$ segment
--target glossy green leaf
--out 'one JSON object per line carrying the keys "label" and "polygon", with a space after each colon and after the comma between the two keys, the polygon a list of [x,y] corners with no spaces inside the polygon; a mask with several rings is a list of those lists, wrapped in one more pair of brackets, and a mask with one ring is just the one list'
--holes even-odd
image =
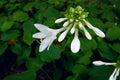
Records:
{"label": "glossy green leaf", "polygon": [[22,52],[18,55],[17,62],[18,65],[22,64],[24,61],[24,60],[29,59],[31,52],[31,48],[26,46],[23,46],[22,48]]}
{"label": "glossy green leaf", "polygon": [[120,53],[120,43],[115,43],[109,46],[115,51],[119,53]]}
{"label": "glossy green leaf", "polygon": [[[89,80],[108,80],[110,76],[114,70],[113,68],[106,66],[98,66],[96,67],[97,66],[93,67],[89,70],[90,72],[89,71],[90,76]],[[107,74],[106,75],[106,73],[107,73]]]}
{"label": "glossy green leaf", "polygon": [[109,11],[105,11],[102,16],[102,18],[109,21],[113,21],[115,17],[115,14],[113,12]]}
{"label": "glossy green leaf", "polygon": [[6,21],[6,23],[5,21],[1,27],[1,31],[4,32],[11,28],[14,23],[13,21]]}
{"label": "glossy green leaf", "polygon": [[22,22],[28,20],[29,17],[28,14],[22,11],[16,11],[15,13],[14,11],[13,18],[14,21]]}
{"label": "glossy green leaf", "polygon": [[36,74],[37,73],[33,70],[28,70],[17,74],[13,74],[5,77],[4,80],[35,80]]}
{"label": "glossy green leaf", "polygon": [[81,44],[81,50],[83,51],[87,51],[93,49],[93,50],[96,49],[97,45],[96,41],[92,39],[93,40],[89,40],[85,38],[81,38],[80,40]]}
{"label": "glossy green leaf", "polygon": [[24,46],[23,48],[22,46],[23,53],[22,54],[24,55],[21,55],[25,58],[28,58],[30,55],[31,51],[31,47]]}
{"label": "glossy green leaf", "polygon": [[83,65],[79,64],[77,64],[73,67],[72,72],[75,74],[79,74],[87,72],[87,67]]}
{"label": "glossy green leaf", "polygon": [[76,80],[76,77],[72,76],[69,76],[69,78],[68,76],[66,80]]}
{"label": "glossy green leaf", "polygon": [[34,2],[29,2],[31,3],[27,3],[24,8],[25,11],[32,11],[32,9],[34,6],[35,5]]}
{"label": "glossy green leaf", "polygon": [[120,38],[120,28],[118,27],[111,27],[113,28],[109,28],[106,34],[106,36],[110,41],[115,40],[119,38]]}
{"label": "glossy green leaf", "polygon": [[26,67],[29,69],[37,71],[37,70],[41,69],[44,64],[39,58],[28,58],[26,62]]}
{"label": "glossy green leaf", "polygon": [[5,41],[13,39],[19,37],[21,34],[19,30],[10,30],[8,31],[7,31],[1,34],[1,40]]}
{"label": "glossy green leaf", "polygon": [[13,54],[14,53],[17,55],[21,55],[22,53],[22,45],[19,43],[17,43],[13,45],[9,48],[12,50]]}
{"label": "glossy green leaf", "polygon": [[48,26],[53,26],[55,21],[55,18],[49,17],[51,18],[47,18],[47,20],[43,23]]}
{"label": "glossy green leaf", "polygon": [[91,57],[93,53],[90,51],[88,52],[86,52],[81,55],[83,56],[80,56],[77,62],[77,63],[86,65],[90,64],[90,57]]}
{"label": "glossy green leaf", "polygon": [[59,17],[60,16],[59,12],[55,9],[51,7],[49,7],[44,14],[44,16],[48,18],[53,17]]}
{"label": "glossy green leaf", "polygon": [[34,40],[35,39],[31,36],[38,30],[34,27],[34,21],[31,19],[27,21],[23,24],[24,36],[23,34],[23,39],[26,44],[31,45]]}
{"label": "glossy green leaf", "polygon": [[42,61],[49,62],[51,62],[52,61],[60,58],[60,52],[58,47],[53,45],[52,45],[49,50],[49,51],[46,50],[39,54]]}
{"label": "glossy green leaf", "polygon": [[98,47],[99,51],[99,52],[102,57],[112,61],[116,61],[116,60],[118,56],[118,54],[111,49],[107,43],[103,42],[99,44],[98,45],[99,49]]}

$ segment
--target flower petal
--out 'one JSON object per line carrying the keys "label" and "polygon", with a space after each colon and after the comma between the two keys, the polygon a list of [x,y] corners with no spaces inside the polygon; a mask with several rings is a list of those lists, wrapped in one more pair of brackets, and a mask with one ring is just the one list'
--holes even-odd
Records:
{"label": "flower petal", "polygon": [[35,27],[40,31],[45,31],[50,29],[46,26],[42,24],[34,24]]}
{"label": "flower petal", "polygon": [[67,28],[62,27],[64,28],[57,29],[51,32],[54,34],[55,35],[56,35],[61,32],[65,30]]}
{"label": "flower petal", "polygon": [[114,77],[114,80],[116,80],[119,74],[119,70],[120,71],[118,68],[117,71]]}
{"label": "flower petal", "polygon": [[74,24],[70,32],[72,35],[75,31],[76,24]]}
{"label": "flower petal", "polygon": [[83,19],[87,26],[95,32],[97,36],[98,35],[100,37],[104,38],[105,36],[105,34],[99,29],[91,25],[87,20]]}
{"label": "flower petal", "polygon": [[94,28],[93,27],[87,20],[83,19],[83,20],[90,29]]}
{"label": "flower petal", "polygon": [[55,19],[55,23],[60,23],[68,19],[66,18],[60,18],[56,20]]}
{"label": "flower petal", "polygon": [[98,66],[103,65],[115,65],[117,63],[109,63],[101,61],[94,61],[93,64]]}
{"label": "flower petal", "polygon": [[46,35],[42,33],[38,32],[40,33],[36,33],[32,35],[33,38],[37,38],[38,39],[47,37],[46,36]]}
{"label": "flower petal", "polygon": [[67,34],[70,29],[70,27],[69,27],[59,36],[58,40],[59,42],[63,41]]}
{"label": "flower petal", "polygon": [[92,28],[92,29],[96,34],[97,35],[100,37],[104,38],[105,36],[105,34],[99,29],[95,27]]}
{"label": "flower petal", "polygon": [[55,36],[51,37],[51,41],[50,41],[47,49],[48,51],[50,47],[53,42],[53,41],[58,37]]}
{"label": "flower petal", "polygon": [[119,74],[119,69],[115,68],[114,72],[112,73],[109,79],[110,80],[116,80],[116,79]]}
{"label": "flower petal", "polygon": [[84,28],[85,37],[86,35],[87,39],[91,40],[92,38],[88,31],[85,29]]}
{"label": "flower petal", "polygon": [[69,25],[69,21],[66,21],[63,25],[63,27],[67,27]]}
{"label": "flower petal", "polygon": [[87,39],[91,40],[92,38],[92,37],[82,24],[80,22],[79,27],[79,28],[83,30]]}
{"label": "flower petal", "polygon": [[45,38],[40,45],[39,50],[39,52],[41,52],[46,49],[49,45],[51,41],[51,37],[47,37],[49,38]]}
{"label": "flower petal", "polygon": [[80,49],[80,41],[78,37],[78,30],[76,28],[74,39],[72,41],[71,46],[71,50],[73,53],[77,53]]}

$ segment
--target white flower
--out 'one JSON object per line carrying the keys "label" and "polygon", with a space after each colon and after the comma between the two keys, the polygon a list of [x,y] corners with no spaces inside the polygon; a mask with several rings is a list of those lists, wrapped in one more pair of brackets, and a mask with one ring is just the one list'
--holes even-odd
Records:
{"label": "white flower", "polygon": [[34,25],[40,32],[33,34],[33,36],[31,37],[38,39],[43,39],[43,40],[40,45],[39,50],[39,52],[41,52],[47,48],[48,51],[50,46],[56,38],[56,35],[60,32],[64,30],[64,28],[58,29],[55,30],[55,29],[48,28],[47,26],[40,24],[34,24]]}
{"label": "white flower", "polygon": [[58,19],[54,22],[56,23],[60,23],[66,20],[68,18],[61,18],[59,19]]}
{"label": "white flower", "polygon": [[83,19],[83,20],[89,28],[93,30],[96,34],[97,35],[100,37],[104,38],[105,36],[105,34],[99,29],[91,25],[87,20]]}
{"label": "white flower", "polygon": [[72,41],[71,46],[71,50],[73,53],[77,53],[80,49],[80,42],[78,36],[78,30],[76,30],[75,33],[74,39]]}
{"label": "white flower", "polygon": [[117,63],[111,63],[100,61],[94,61],[93,64],[98,66],[103,65],[115,65]]}
{"label": "white flower", "polygon": [[87,39],[91,40],[92,38],[88,31],[86,29],[82,24],[83,23],[79,23],[80,30],[81,28],[84,32]]}
{"label": "white flower", "polygon": [[[78,6],[75,8],[71,8],[66,12],[65,17],[64,19],[63,17],[56,20],[55,23],[59,23],[64,22],[63,25],[64,29],[65,28],[67,29],[62,33],[58,39],[59,42],[63,41],[69,31],[70,31],[71,34],[73,34],[77,32],[77,34],[78,36],[78,31],[75,31],[79,29],[84,31],[84,33],[87,39],[91,40],[92,38],[92,37],[85,27],[86,24],[88,27],[88,28],[92,29],[95,33],[97,35],[100,37],[104,38],[105,36],[105,34],[99,29],[93,26],[86,20],[84,19],[88,16],[88,12],[85,12],[83,8],[82,10],[82,7]],[[80,44],[80,42],[78,38],[79,37],[75,37],[77,36],[75,35],[73,40],[71,44],[71,51],[74,53],[78,52],[80,48],[80,45],[79,47]],[[78,44],[75,46],[76,43],[79,43],[79,44],[78,46]],[[76,42],[74,41],[78,41]],[[74,49],[73,47],[74,45]]]}
{"label": "white flower", "polygon": [[[116,78],[117,78],[119,74],[120,68],[115,68],[115,69],[109,78],[109,80],[116,80]],[[111,63],[99,61],[94,61],[93,64],[97,66],[104,65],[113,65],[113,66],[118,64],[116,63]]]}
{"label": "white flower", "polygon": [[63,41],[71,27],[71,25],[68,26],[70,27],[67,27],[65,31],[59,36],[58,40],[59,42]]}

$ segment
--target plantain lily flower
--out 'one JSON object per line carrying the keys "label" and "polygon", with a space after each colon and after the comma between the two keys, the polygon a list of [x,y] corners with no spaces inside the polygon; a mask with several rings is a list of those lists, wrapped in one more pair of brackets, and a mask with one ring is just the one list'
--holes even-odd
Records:
{"label": "plantain lily flower", "polygon": [[[77,8],[70,8],[66,13],[64,18],[60,18],[56,20],[55,19],[55,23],[59,23],[64,22],[63,25],[63,26],[66,30],[59,36],[58,41],[60,42],[64,40],[68,32],[72,33],[70,34],[75,34],[74,38],[71,44],[71,51],[74,53],[76,53],[80,50],[80,42],[78,38],[77,36],[76,38],[76,33],[78,37],[78,30],[82,30],[84,33],[87,39],[90,40],[92,39],[92,37],[88,31],[87,30],[85,26],[86,26],[91,29],[93,30],[93,33],[94,31],[96,35],[102,38],[106,37],[105,36],[105,35],[101,30],[96,27],[95,27],[91,24],[85,19],[88,15],[88,12],[85,12],[83,8],[79,6],[75,7]],[[77,44],[75,42],[76,40],[78,44],[79,43],[79,45],[77,45],[75,48],[75,45],[73,43]]]}
{"label": "plantain lily flower", "polygon": [[111,65],[117,67],[115,69],[109,78],[109,80],[116,80],[119,74],[120,70],[120,69],[117,65],[119,64],[115,63],[111,63],[100,61],[94,61],[93,64],[97,66],[106,65]]}
{"label": "plantain lily flower", "polygon": [[80,47],[80,41],[78,37],[78,30],[76,30],[75,33],[74,39],[72,40],[71,45],[71,50],[73,53],[77,53],[79,51]]}
{"label": "plantain lily flower", "polygon": [[39,48],[39,52],[41,52],[45,50],[47,48],[48,51],[49,49],[49,48],[55,39],[57,38],[56,35],[60,32],[64,30],[64,28],[56,29],[52,29],[47,27],[47,26],[40,24],[34,24],[34,25],[40,32],[33,34],[33,36],[31,37],[38,39],[43,39],[41,43]]}

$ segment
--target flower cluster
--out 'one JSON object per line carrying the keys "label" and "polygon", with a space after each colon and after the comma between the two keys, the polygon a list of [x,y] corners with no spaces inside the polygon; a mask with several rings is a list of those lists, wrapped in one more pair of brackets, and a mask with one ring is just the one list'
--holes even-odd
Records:
{"label": "flower cluster", "polygon": [[85,19],[88,15],[88,12],[85,12],[84,9],[83,9],[79,6],[75,7],[77,8],[70,8],[66,13],[64,18],[60,18],[56,20],[55,19],[55,23],[59,23],[64,22],[63,25],[63,27],[59,29],[52,29],[47,27],[47,26],[40,24],[35,24],[35,26],[40,32],[33,35],[34,38],[40,39],[42,38],[43,40],[41,44],[40,45],[39,51],[41,52],[47,48],[49,49],[50,46],[54,40],[55,40],[58,33],[62,32],[58,38],[59,43],[60,42],[64,40],[69,31],[70,31],[71,34],[74,34],[74,38],[71,43],[71,50],[73,53],[77,53],[80,49],[80,42],[78,33],[81,29],[83,31],[87,39],[91,40],[92,38],[92,37],[85,27],[86,26],[94,31],[96,35],[98,35],[100,37],[104,38],[105,36],[105,34],[99,29],[93,26]]}
{"label": "flower cluster", "polygon": [[111,65],[117,67],[115,69],[109,78],[109,80],[116,80],[118,75],[119,75],[120,67],[119,66],[120,62],[119,61],[116,63],[111,63],[99,61],[94,61],[93,64],[97,66],[106,65]]}
{"label": "flower cluster", "polygon": [[93,26],[85,19],[88,15],[88,12],[85,12],[84,9],[79,6],[75,7],[77,8],[71,8],[66,12],[65,17],[66,18],[60,18],[55,21],[55,23],[59,23],[64,22],[63,25],[64,29],[65,28],[67,29],[59,36],[58,40],[59,42],[63,41],[69,31],[70,31],[71,34],[74,34],[75,33],[74,39],[72,40],[71,45],[71,50],[73,53],[77,53],[80,49],[80,41],[78,37],[78,30],[83,30],[85,35],[87,39],[91,40],[92,38],[92,37],[85,27],[86,26],[94,31],[96,35],[98,35],[100,37],[104,38],[105,36],[105,34],[99,29]]}

